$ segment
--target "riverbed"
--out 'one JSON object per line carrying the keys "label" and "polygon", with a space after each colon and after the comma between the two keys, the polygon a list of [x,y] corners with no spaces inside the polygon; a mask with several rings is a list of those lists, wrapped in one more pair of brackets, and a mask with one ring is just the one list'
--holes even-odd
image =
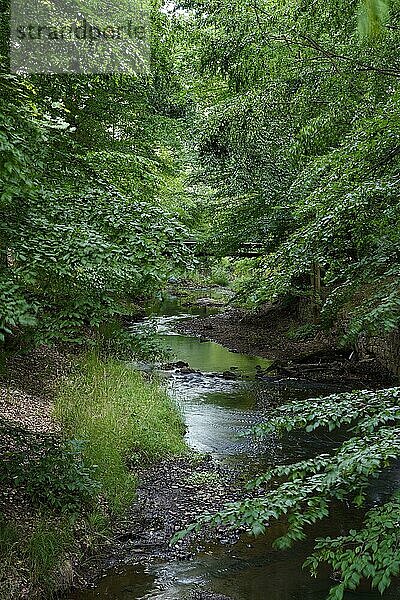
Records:
{"label": "riverbed", "polygon": [[[187,426],[187,442],[194,450],[211,455],[214,461],[227,465],[242,475],[250,475],[268,466],[313,455],[334,442],[331,438],[314,435],[302,436],[284,443],[272,438],[257,446],[251,439],[238,435],[244,430],[266,418],[270,409],[289,400],[326,395],[341,390],[331,385],[309,384],[292,379],[270,380],[259,376],[271,365],[268,359],[231,352],[217,343],[186,335],[177,334],[174,326],[178,321],[217,312],[218,308],[208,307],[182,307],[177,298],[170,297],[149,309],[148,316],[156,325],[160,343],[172,353],[174,362],[187,363],[191,368],[180,367],[160,369],[160,376],[164,379],[169,393],[180,406]],[[270,528],[269,535],[255,539],[244,537],[236,544],[211,544],[193,559],[165,561],[157,560],[120,567],[108,573],[95,588],[67,596],[72,600],[110,599],[115,600],[182,600],[190,598],[194,591],[205,591],[223,595],[239,600],[324,600],[333,582],[327,570],[315,581],[302,568],[302,564],[312,549],[312,542],[300,543],[288,552],[274,551],[270,541],[279,533],[280,524]],[[332,518],[316,527],[311,533],[314,537],[340,533],[357,524],[360,514],[339,507],[333,511]],[[394,470],[392,474],[371,491],[371,503],[394,487],[399,487],[398,471]],[[379,600],[381,595],[366,589],[355,593],[348,593],[345,600]],[[388,600],[400,598],[400,585],[395,585],[382,597]]]}

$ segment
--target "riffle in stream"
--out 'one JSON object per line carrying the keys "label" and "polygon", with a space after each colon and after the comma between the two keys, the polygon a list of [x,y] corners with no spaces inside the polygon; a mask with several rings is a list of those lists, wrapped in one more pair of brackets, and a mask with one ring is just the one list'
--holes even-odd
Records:
{"label": "riffle in stream", "polygon": [[[151,307],[149,314],[156,320],[159,338],[164,346],[171,349],[175,360],[188,363],[195,373],[176,371],[165,375],[169,392],[182,409],[187,427],[187,442],[196,451],[211,454],[214,460],[227,462],[241,473],[254,473],[266,466],[304,458],[323,451],[331,441],[321,436],[300,436],[285,443],[272,439],[260,445],[238,434],[264,419],[269,408],[296,399],[326,395],[340,391],[331,387],[308,385],[295,381],[269,382],[256,377],[257,371],[270,365],[268,360],[231,352],[219,344],[174,332],[174,323],[178,320],[218,312],[215,308],[182,308],[177,298],[169,298],[158,306]],[[262,536],[256,539],[245,537],[236,545],[215,544],[192,560],[139,564],[114,570],[101,580],[95,589],[85,590],[68,597],[72,600],[148,600],[182,600],[190,598],[194,591],[205,591],[224,595],[236,600],[324,600],[333,582],[328,571],[321,573],[318,579],[311,578],[306,570],[302,570],[302,564],[312,550],[312,542],[300,543],[288,552],[276,551],[271,548],[271,539]],[[339,508],[334,510],[331,518],[318,526],[311,532],[314,536],[336,535],[355,525],[360,516],[352,510]],[[346,600],[394,600],[400,598],[400,584],[395,584],[383,595],[368,589],[346,594]],[[395,469],[384,479],[379,480],[371,491],[371,502],[375,502],[394,488],[400,487],[399,471]],[[236,379],[228,379],[222,375],[226,370],[242,375]],[[278,526],[271,528],[271,536],[276,535]]]}

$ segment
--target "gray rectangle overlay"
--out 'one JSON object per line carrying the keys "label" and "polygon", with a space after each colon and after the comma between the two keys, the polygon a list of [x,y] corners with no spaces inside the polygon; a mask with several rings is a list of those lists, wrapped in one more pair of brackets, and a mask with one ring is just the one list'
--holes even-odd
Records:
{"label": "gray rectangle overlay", "polygon": [[12,73],[105,73],[122,72],[136,74],[148,73],[150,63],[150,13],[144,2],[133,0],[11,0],[10,41],[10,64]]}

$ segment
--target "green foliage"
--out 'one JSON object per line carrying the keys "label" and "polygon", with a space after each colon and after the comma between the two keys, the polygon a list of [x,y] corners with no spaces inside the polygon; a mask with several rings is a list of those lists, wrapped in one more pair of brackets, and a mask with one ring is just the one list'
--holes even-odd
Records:
{"label": "green foliage", "polygon": [[399,32],[397,25],[400,5],[379,0],[313,2],[307,5],[289,0],[278,3],[223,1],[188,0],[181,3],[190,12],[177,20],[189,49],[186,74],[197,109],[193,130],[197,146],[196,182],[198,187],[200,221],[206,245],[221,255],[240,253],[243,243],[256,242],[263,248],[260,258],[248,259],[248,268],[236,285],[239,301],[249,307],[291,296],[311,297],[310,274],[317,264],[322,276],[321,305],[324,324],[329,325],[344,311],[352,317],[348,335],[352,340],[361,332],[393,331],[400,323],[399,256],[399,200],[396,192],[399,166],[399,80],[398,58]]}
{"label": "green foliage", "polygon": [[29,532],[25,532],[21,525],[15,525],[0,519],[0,598],[6,600],[15,597],[20,594],[18,575],[15,571],[17,564],[20,568],[22,563],[28,574],[28,594],[34,584],[44,597],[52,597],[52,593],[56,590],[59,582],[62,560],[65,556],[72,543],[72,524],[68,521],[61,521],[56,524],[43,518],[39,518]]}
{"label": "green foliage", "polygon": [[[274,542],[275,548],[283,550],[289,548],[294,542],[305,539],[307,526],[328,516],[331,505],[339,501],[350,501],[357,507],[363,507],[371,480],[400,457],[400,411],[399,407],[400,387],[375,392],[365,391],[331,395],[325,398],[303,400],[278,408],[267,422],[256,426],[251,432],[257,436],[282,435],[300,429],[310,432],[319,429],[346,432],[349,439],[337,445],[330,454],[323,454],[297,463],[273,467],[247,484],[253,495],[247,500],[228,504],[221,512],[205,515],[174,537],[173,543],[193,531],[198,531],[206,525],[242,528],[254,535],[264,534],[271,521],[284,518],[287,524],[286,532]],[[320,564],[328,562],[343,581],[331,590],[329,600],[341,600],[346,589],[355,590],[363,578],[372,579],[372,585],[382,593],[390,584],[392,577],[400,574],[400,563],[398,555],[399,535],[399,496],[396,495],[382,506],[368,510],[360,531],[352,530],[345,536],[316,540],[315,552],[306,562],[315,576]]]}
{"label": "green foliage", "polygon": [[212,266],[210,277],[211,283],[215,285],[222,286],[228,286],[230,282],[232,277],[231,272],[231,267],[227,259],[221,259]]}
{"label": "green foliage", "polygon": [[19,326],[32,326],[36,324],[36,316],[37,307],[35,303],[29,303],[26,299],[22,290],[17,283],[6,277],[2,277],[0,281],[0,301],[2,308],[2,312],[0,316],[0,343],[4,342],[6,334],[12,334],[12,328]]}
{"label": "green foliage", "polygon": [[0,514],[0,556],[4,556],[10,552],[15,545],[18,540],[18,533],[15,527],[11,524],[6,522]]}
{"label": "green foliage", "polygon": [[39,521],[35,526],[34,530],[27,543],[26,552],[32,578],[44,586],[47,592],[51,592],[54,585],[55,568],[60,566],[60,562],[65,552],[66,548],[71,542],[71,532],[69,528],[65,527],[60,529],[50,525],[44,521]]}
{"label": "green foliage", "polygon": [[49,437],[29,434],[24,431],[1,426],[2,440],[2,446],[7,445],[10,449],[3,448],[2,454],[3,458],[0,473],[0,480],[5,487],[17,490],[19,494],[24,494],[33,505],[46,507],[52,510],[70,513],[78,513],[87,508],[95,501],[99,488],[94,478],[96,469],[92,467],[86,467],[83,462],[83,443],[76,440],[70,440],[65,442]]}
{"label": "green foliage", "polygon": [[151,362],[160,361],[168,357],[168,352],[160,343],[157,332],[157,325],[155,321],[147,320],[147,322],[137,324],[131,327],[129,333],[133,350],[136,358]]}
{"label": "green foliage", "polygon": [[0,97],[0,209],[2,213],[0,232],[0,342],[12,335],[27,336],[36,343],[49,343],[54,341],[83,342],[87,332],[123,312],[127,298],[143,299],[158,290],[172,273],[188,265],[188,253],[181,242],[186,235],[181,220],[183,191],[183,145],[181,139],[180,109],[175,103],[171,84],[177,80],[173,70],[167,19],[155,5],[153,18],[157,25],[152,32],[154,51],[152,74],[136,78],[124,74],[60,76],[34,75],[24,77],[2,74]]}
{"label": "green foliage", "polygon": [[118,359],[129,360],[133,359],[154,362],[165,358],[165,351],[162,347],[157,336],[156,329],[156,324],[151,321],[132,325],[126,324],[116,320],[112,320],[100,325],[91,343],[99,354],[108,357],[113,357]]}
{"label": "green foliage", "polygon": [[340,573],[343,581],[331,589],[328,600],[341,600],[346,589],[355,590],[363,578],[371,579],[372,588],[376,588],[381,594],[389,587],[392,577],[398,576],[400,569],[400,562],[397,549],[399,542],[398,528],[399,524],[400,499],[398,495],[383,506],[370,510],[365,519],[364,528],[360,531],[350,530],[348,535],[332,539],[317,540],[315,553],[306,561],[306,565],[311,569],[312,575],[316,575],[318,566],[322,563],[330,563],[335,571]]}
{"label": "green foliage", "polygon": [[180,413],[166,393],[154,382],[146,382],[140,373],[136,372],[130,367],[112,359],[101,360],[96,354],[91,354],[83,361],[80,369],[61,383],[56,406],[56,415],[67,435],[85,440],[84,455],[86,464],[98,466],[95,476],[101,487],[102,492],[113,510],[118,511],[127,506],[135,495],[136,479],[131,467],[160,458],[185,451],[183,439],[184,428]]}
{"label": "green foliage", "polygon": [[292,330],[288,331],[287,335],[291,339],[295,339],[293,340],[300,341],[310,339],[314,337],[320,330],[319,326],[315,324],[311,323],[306,323]]}
{"label": "green foliage", "polygon": [[25,471],[16,476],[16,484],[24,486],[28,495],[36,502],[64,511],[73,512],[81,512],[83,507],[93,503],[99,489],[94,478],[96,467],[89,468],[84,465],[82,456],[83,444],[76,440],[70,440],[59,448],[48,449],[35,466],[30,459]]}

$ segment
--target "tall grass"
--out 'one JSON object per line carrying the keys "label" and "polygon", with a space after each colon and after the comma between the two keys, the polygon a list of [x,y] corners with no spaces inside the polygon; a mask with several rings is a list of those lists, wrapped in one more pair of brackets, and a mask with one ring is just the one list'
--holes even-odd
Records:
{"label": "tall grass", "polygon": [[58,527],[50,524],[44,519],[38,521],[31,536],[26,542],[26,552],[30,569],[30,574],[33,580],[39,582],[45,587],[46,591],[51,591],[54,584],[53,579],[56,568],[60,566],[66,550],[72,543],[73,540],[72,527],[66,523],[58,523]]}
{"label": "tall grass", "polygon": [[141,375],[126,365],[113,359],[102,359],[94,352],[82,359],[76,372],[63,381],[55,405],[55,415],[60,420],[63,430],[68,437],[86,441],[84,453],[88,465],[97,465],[96,477],[111,508],[117,512],[126,507],[135,495],[136,478],[132,471],[135,464],[141,464],[170,455],[183,453],[186,448],[183,438],[184,428],[180,412],[166,393],[156,382],[145,381]]}
{"label": "tall grass", "polygon": [[73,542],[73,533],[72,524],[65,520],[57,522],[51,522],[45,518],[40,518],[35,522],[32,530],[24,531],[24,528],[11,523],[7,523],[0,518],[0,600],[7,600],[20,597],[21,587],[26,587],[19,571],[21,569],[27,571],[29,580],[27,584],[32,593],[32,597],[51,597],[54,590],[63,585],[71,582],[67,580],[67,573],[62,571],[62,566],[66,551],[70,548]]}

